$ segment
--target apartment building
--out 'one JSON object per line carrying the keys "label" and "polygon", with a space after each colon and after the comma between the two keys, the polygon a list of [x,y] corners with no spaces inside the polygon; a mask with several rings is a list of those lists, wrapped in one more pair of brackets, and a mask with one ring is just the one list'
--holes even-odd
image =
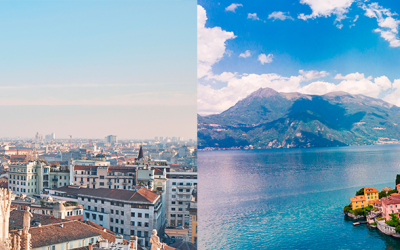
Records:
{"label": "apartment building", "polygon": [[188,206],[192,199],[192,194],[193,190],[197,187],[197,172],[193,171],[193,169],[185,168],[171,168],[167,175],[166,205],[166,217],[168,226],[175,227],[180,226],[189,227],[190,222],[191,218],[189,211],[187,210]]}
{"label": "apartment building", "polygon": [[94,189],[99,188],[118,189],[122,189],[129,190],[133,189],[136,184],[136,173],[137,169],[136,167],[122,166],[91,166],[77,165],[72,167],[73,170],[72,175],[73,184],[76,185],[86,186]]}
{"label": "apartment building", "polygon": [[69,171],[67,167],[57,167],[53,168],[44,164],[43,162],[33,161],[28,161],[30,162],[19,164],[21,163],[13,163],[9,165],[8,174],[9,183],[8,184],[9,189],[14,193],[18,195],[23,194],[29,196],[38,195],[42,192],[44,188],[57,188],[63,186],[68,185],[70,181]]}
{"label": "apartment building", "polygon": [[123,235],[124,238],[129,240],[131,236],[138,236],[138,243],[144,246],[148,246],[153,229],[160,231],[162,228],[163,217],[161,196],[156,193],[144,188],[137,191],[108,189],[104,188],[95,189],[76,186],[67,186],[56,189],[48,190],[49,194],[60,199],[64,197],[69,200],[73,198],[77,201],[79,205],[83,205],[84,209],[84,220],[89,220],[104,227],[109,229],[115,233]]}

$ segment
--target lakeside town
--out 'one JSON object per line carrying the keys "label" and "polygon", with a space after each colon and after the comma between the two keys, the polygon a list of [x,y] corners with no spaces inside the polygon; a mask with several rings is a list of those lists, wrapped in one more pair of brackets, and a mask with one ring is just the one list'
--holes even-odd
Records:
{"label": "lakeside town", "polygon": [[365,187],[357,191],[355,196],[350,199],[351,203],[343,208],[343,211],[347,217],[355,221],[352,225],[356,226],[362,224],[366,224],[372,228],[376,228],[381,232],[385,234],[396,238],[400,238],[400,220],[399,216],[400,212],[400,175],[397,175],[394,189],[389,187],[384,187],[380,192],[377,188]]}
{"label": "lakeside town", "polygon": [[56,139],[54,133],[44,136],[36,132],[35,138],[0,138],[0,188],[2,188],[1,206],[6,208],[1,215],[8,224],[0,224],[0,241],[10,249],[26,250],[33,249],[63,250],[68,249],[124,249],[128,250],[163,249],[197,249],[197,155],[196,140],[185,140],[181,137],[156,137],[151,140],[119,140],[115,134],[100,139]]}

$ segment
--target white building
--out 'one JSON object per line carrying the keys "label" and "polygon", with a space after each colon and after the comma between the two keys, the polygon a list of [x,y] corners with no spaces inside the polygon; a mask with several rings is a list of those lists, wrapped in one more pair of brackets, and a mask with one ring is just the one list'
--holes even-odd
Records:
{"label": "white building", "polygon": [[166,214],[167,224],[172,227],[181,226],[188,227],[190,222],[190,214],[187,210],[188,205],[192,198],[192,192],[196,185],[197,187],[197,173],[190,169],[175,169],[171,168],[169,173],[167,173],[167,179],[166,206]]}
{"label": "white building", "polygon": [[129,240],[131,236],[138,236],[138,243],[144,246],[148,246],[153,229],[160,231],[162,227],[162,221],[164,221],[162,210],[162,203],[161,196],[156,193],[144,188],[137,191],[123,190],[105,189],[101,188],[97,189],[86,188],[75,186],[68,186],[52,190],[48,190],[50,195],[56,198],[65,197],[69,199],[74,197],[78,201],[79,205],[83,205],[84,209],[83,219],[92,221],[118,234],[122,234],[125,239]]}

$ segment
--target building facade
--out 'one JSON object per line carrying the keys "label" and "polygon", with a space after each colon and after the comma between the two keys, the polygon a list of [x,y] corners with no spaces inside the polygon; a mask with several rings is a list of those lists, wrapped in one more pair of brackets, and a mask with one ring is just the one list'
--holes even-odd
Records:
{"label": "building facade", "polygon": [[166,203],[166,217],[168,226],[175,227],[180,226],[189,227],[190,219],[190,214],[187,208],[192,199],[192,193],[197,185],[197,173],[190,169],[171,169],[167,174],[167,180]]}
{"label": "building facade", "polygon": [[164,220],[162,210],[162,203],[161,196],[143,187],[139,191],[107,189],[101,188],[95,189],[73,186],[68,186],[53,190],[49,190],[49,194],[57,198],[65,196],[69,199],[75,197],[78,204],[84,206],[84,220],[90,220],[118,234],[122,234],[125,239],[130,239],[131,236],[137,236],[139,245],[149,246],[153,228],[160,232]]}

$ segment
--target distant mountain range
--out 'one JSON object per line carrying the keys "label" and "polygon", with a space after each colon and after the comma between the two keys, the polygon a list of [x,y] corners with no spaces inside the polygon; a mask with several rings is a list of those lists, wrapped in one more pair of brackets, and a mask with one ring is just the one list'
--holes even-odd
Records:
{"label": "distant mountain range", "polygon": [[291,148],[320,147],[398,143],[400,139],[400,108],[382,100],[360,95],[353,95],[343,92],[334,92],[319,96],[296,93],[281,93],[269,88],[260,88],[227,110],[219,114],[204,116],[198,115],[198,148]]}

